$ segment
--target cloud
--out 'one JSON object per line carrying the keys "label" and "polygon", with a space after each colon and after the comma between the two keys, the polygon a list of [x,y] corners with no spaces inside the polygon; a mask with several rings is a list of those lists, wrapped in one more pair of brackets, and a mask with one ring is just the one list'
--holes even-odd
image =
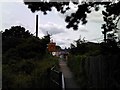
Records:
{"label": "cloud", "polygon": [[[120,30],[118,30],[118,37],[120,40]],[[119,19],[118,25],[118,29],[120,29],[120,21]]]}
{"label": "cloud", "polygon": [[120,30],[120,19],[118,23],[118,27]]}
{"label": "cloud", "polygon": [[104,7],[99,5],[100,8],[99,11],[95,11],[93,7],[91,10],[93,11],[89,14],[87,14],[87,19],[92,22],[98,23],[103,22],[103,19],[102,12],[104,9]]}
{"label": "cloud", "polygon": [[[65,19],[65,15],[59,13],[54,9],[52,12],[56,15],[53,15],[52,14],[52,18],[51,17],[50,15],[48,19],[48,21],[45,17],[46,20],[43,21],[48,22],[50,23],[48,23],[40,24],[40,29],[41,29],[40,31],[45,34],[46,34],[48,30],[48,33],[52,34],[51,39],[53,39],[54,42],[56,42],[56,44],[61,46],[62,48],[69,47],[71,43],[75,42],[74,41],[79,39],[81,35],[81,38],[84,38],[85,36],[85,40],[89,40],[94,39],[97,37],[100,37],[101,33],[101,24],[103,20],[102,21],[102,16],[101,11],[96,12],[94,11],[91,13],[90,14],[87,19],[88,19],[88,23],[85,25],[83,25],[79,24],[79,26],[78,30],[74,31],[72,28],[68,29],[66,29],[65,24],[68,24],[66,23],[61,23],[59,24],[60,21],[63,22],[60,20]],[[75,12],[75,8],[74,8],[72,9],[70,9],[72,10],[66,13],[69,14],[72,12]],[[57,20],[53,20],[54,17],[55,19],[55,16],[56,16],[58,22],[55,21]],[[52,20],[50,21],[49,19],[50,17]],[[60,18],[58,21],[59,16]]]}
{"label": "cloud", "polygon": [[88,33],[88,31],[85,26],[81,25],[79,25],[79,29],[76,31],[75,31],[72,29],[67,29],[64,25],[60,25],[52,22],[49,22],[45,24],[43,25],[44,24],[40,24],[40,25],[39,29],[40,27],[39,34],[42,34],[42,32],[45,36],[47,33],[47,32],[52,35],[51,38],[55,43],[56,41],[56,44],[61,46],[63,48],[70,46],[70,45],[73,41],[78,39],[80,35],[80,34],[84,33],[82,34],[87,33]]}
{"label": "cloud", "polygon": [[[102,11],[103,9],[104,11],[104,6],[99,5],[100,8],[99,11],[95,11],[94,8],[91,8],[92,12],[88,14],[87,13],[87,17],[88,21],[97,22],[97,23],[102,22],[103,22]],[[72,4],[70,4],[71,9],[66,12],[65,14],[57,13],[61,18],[65,18],[66,16],[70,16],[72,14],[70,13],[75,13],[77,11],[78,7],[76,5]]]}
{"label": "cloud", "polygon": [[2,2],[2,11],[1,9],[2,13],[1,12],[2,16],[2,30],[7,29],[5,28],[10,28],[12,26],[20,25],[24,27],[29,30],[30,30],[31,33],[35,33],[34,25],[33,21],[34,23],[34,14],[30,13],[29,9],[27,8],[26,7],[23,3],[15,2],[10,3]]}
{"label": "cloud", "polygon": [[[67,29],[63,26],[65,25],[60,25],[53,22],[51,22],[44,24],[45,25],[41,24],[40,25],[39,35],[40,33],[42,36],[42,32],[45,36],[47,34],[47,30],[49,34],[52,34],[51,38],[55,43],[56,41],[56,44],[61,46],[62,48],[69,47],[71,43],[73,43],[76,39],[77,41],[80,37],[80,35],[82,39],[83,38],[85,37],[85,40],[90,40],[100,36],[101,31],[100,31],[97,29],[101,27],[100,26],[99,23],[95,24],[96,23],[89,23],[86,25],[79,25],[79,29],[76,31],[72,29]],[[96,29],[93,29],[94,26]]]}
{"label": "cloud", "polygon": [[65,40],[61,39],[56,39],[58,40],[55,40],[58,46],[59,45],[65,45],[66,44]]}
{"label": "cloud", "polygon": [[42,24],[40,24],[40,29],[45,35],[48,31],[48,33],[53,35],[65,32],[65,28],[64,28],[60,25],[54,23],[48,22],[48,23],[44,25]]}
{"label": "cloud", "polygon": [[78,30],[81,32],[88,32],[88,31],[85,25],[78,24]]}
{"label": "cloud", "polygon": [[102,14],[99,12],[97,12],[93,11],[93,12],[89,14],[87,18],[89,20],[87,21],[97,22],[95,23],[103,22]]}
{"label": "cloud", "polygon": [[66,18],[64,17],[69,16],[72,14],[70,13],[75,13],[77,11],[78,7],[78,6],[74,4],[73,4],[71,1],[69,5],[70,9],[68,10],[63,14],[62,15],[59,11],[59,13],[56,11],[55,10],[56,14],[57,14],[62,18]]}
{"label": "cloud", "polygon": [[[85,33],[84,32],[80,30],[75,31],[71,29],[67,30],[69,29],[66,29],[66,32],[57,34],[56,36],[56,34],[51,36],[51,38],[52,38],[54,42],[56,42],[57,45],[59,45],[63,48],[71,46],[69,45],[75,41],[73,40],[77,40],[80,36],[80,35]],[[84,36],[83,34],[82,38]]]}
{"label": "cloud", "polygon": [[0,2],[23,2],[23,0],[0,0]]}

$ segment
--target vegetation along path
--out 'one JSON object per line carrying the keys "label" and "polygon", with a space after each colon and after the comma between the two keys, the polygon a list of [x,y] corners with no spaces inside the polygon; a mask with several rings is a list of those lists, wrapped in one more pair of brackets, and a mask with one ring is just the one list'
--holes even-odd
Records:
{"label": "vegetation along path", "polygon": [[67,65],[67,62],[63,60],[59,60],[60,71],[63,73],[65,80],[65,87],[66,89],[71,88],[79,88],[79,87],[76,83],[73,78],[73,74],[72,73]]}

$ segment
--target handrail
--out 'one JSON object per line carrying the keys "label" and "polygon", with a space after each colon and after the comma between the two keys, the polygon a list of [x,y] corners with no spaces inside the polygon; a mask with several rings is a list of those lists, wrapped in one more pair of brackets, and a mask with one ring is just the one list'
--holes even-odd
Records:
{"label": "handrail", "polygon": [[65,84],[63,72],[62,74],[62,90],[65,90]]}
{"label": "handrail", "polygon": [[[55,66],[54,66],[50,69],[48,70],[50,70],[49,73],[52,83],[53,82],[58,85],[59,85],[59,87],[63,90],[65,90],[65,85],[64,76],[62,72],[55,70]],[[51,74],[51,72],[53,72],[57,74],[59,78],[59,80],[57,81],[52,79]]]}

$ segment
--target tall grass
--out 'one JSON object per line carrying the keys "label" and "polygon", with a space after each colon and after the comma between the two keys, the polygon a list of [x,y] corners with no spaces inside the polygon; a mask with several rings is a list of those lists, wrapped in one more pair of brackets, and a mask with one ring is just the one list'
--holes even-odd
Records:
{"label": "tall grass", "polygon": [[7,64],[3,65],[3,88],[7,88],[5,89],[12,88],[49,88],[48,81],[47,73],[47,69],[53,66],[54,65],[58,65],[58,59],[54,57],[50,56],[49,56],[45,58],[44,58],[41,60],[22,60],[17,63],[10,65]]}

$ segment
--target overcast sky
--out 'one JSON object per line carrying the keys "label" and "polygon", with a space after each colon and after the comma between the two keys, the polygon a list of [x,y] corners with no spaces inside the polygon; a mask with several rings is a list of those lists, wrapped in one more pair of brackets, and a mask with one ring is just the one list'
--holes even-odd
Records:
{"label": "overcast sky", "polygon": [[[72,43],[76,40],[81,36],[81,38],[84,38],[85,36],[85,40],[91,41],[100,42],[103,38],[101,27],[101,23],[102,25],[104,23],[102,17],[101,10],[97,12],[94,12],[94,11],[89,15],[88,16],[88,23],[85,25],[79,25],[79,29],[76,31],[75,31],[72,29],[66,29],[66,24],[64,20],[66,16],[59,13],[54,9],[46,15],[43,15],[42,12],[32,13],[23,2],[2,2],[0,5],[2,7],[1,11],[2,17],[0,18],[2,21],[2,28],[1,26],[0,30],[4,31],[7,27],[9,29],[11,26],[20,25],[24,27],[30,31],[30,32],[34,34],[35,32],[35,17],[37,13],[39,16],[39,36],[40,38],[47,34],[47,32],[52,35],[51,38],[56,44],[61,46],[62,48],[69,47],[71,42]],[[73,12],[77,9],[75,8],[71,9],[73,10],[68,11],[66,15],[70,13],[71,12]],[[76,7],[71,4],[73,3],[69,4],[73,7]]]}

